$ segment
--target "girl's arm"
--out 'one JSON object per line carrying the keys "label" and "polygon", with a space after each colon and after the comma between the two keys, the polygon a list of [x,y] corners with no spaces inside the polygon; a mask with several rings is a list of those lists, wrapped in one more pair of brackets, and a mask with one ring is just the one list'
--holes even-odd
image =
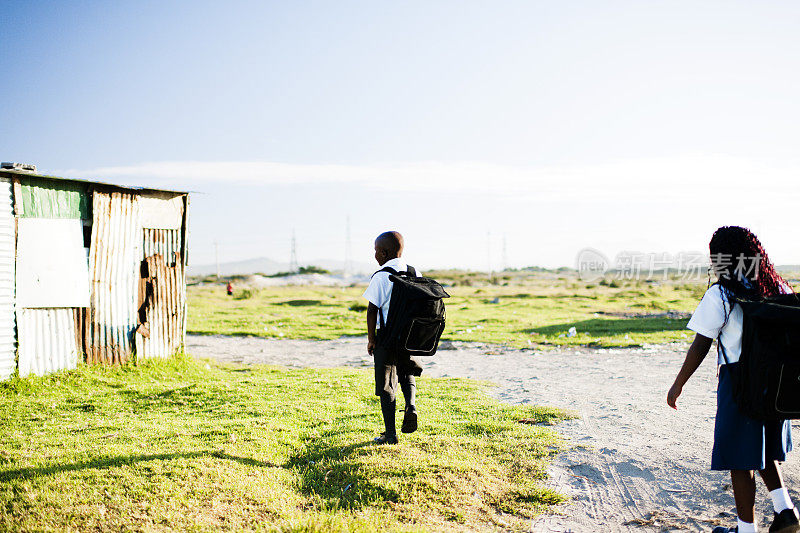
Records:
{"label": "girl's arm", "polygon": [[682,391],[683,386],[694,373],[703,361],[709,350],[713,340],[697,333],[693,342],[687,352],[685,360],[672,386],[668,392],[667,399],[667,404],[674,409],[677,409],[676,402]]}

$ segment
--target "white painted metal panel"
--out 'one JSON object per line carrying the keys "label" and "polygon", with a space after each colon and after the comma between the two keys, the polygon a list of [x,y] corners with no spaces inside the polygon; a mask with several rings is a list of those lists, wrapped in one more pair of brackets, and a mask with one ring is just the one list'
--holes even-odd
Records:
{"label": "white painted metal panel", "polygon": [[139,197],[139,201],[142,227],[153,229],[181,229],[183,222],[183,195],[178,195],[171,193],[162,193],[142,193]]}
{"label": "white painted metal panel", "polygon": [[24,309],[19,309],[18,320],[19,352],[19,374],[21,378],[30,375],[41,376],[54,371],[76,368],[78,361],[78,351],[76,345],[76,334],[74,312],[72,308],[42,309]]}
{"label": "white painted metal panel", "polygon": [[7,178],[0,178],[0,379],[6,379],[14,372],[16,365],[16,350],[14,304],[15,268],[15,221],[13,213],[13,197],[11,180]]}
{"label": "white painted metal panel", "polygon": [[75,219],[19,218],[18,223],[17,254],[17,306],[25,308],[48,308],[89,307],[89,271],[88,260],[84,246],[82,221]]}

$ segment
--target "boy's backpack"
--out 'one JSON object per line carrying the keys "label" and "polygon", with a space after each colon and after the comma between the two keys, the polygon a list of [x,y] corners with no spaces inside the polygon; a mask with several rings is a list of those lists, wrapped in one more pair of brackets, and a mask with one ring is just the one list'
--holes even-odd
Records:
{"label": "boy's backpack", "polygon": [[385,267],[377,272],[388,272],[390,280],[393,284],[386,324],[384,324],[383,313],[379,310],[380,327],[379,344],[396,356],[431,356],[435,354],[444,328],[446,315],[443,299],[450,297],[437,281],[424,277],[417,277],[415,269],[409,265],[407,272],[399,272],[390,267]]}
{"label": "boy's backpack", "polygon": [[[737,298],[731,300],[731,308],[736,302],[742,307],[743,316],[742,350],[738,368],[733,374],[734,399],[742,412],[754,419],[768,421],[773,420],[800,419],[800,298],[794,294],[784,294],[756,300]],[[725,352],[718,340],[724,360],[728,362]]]}

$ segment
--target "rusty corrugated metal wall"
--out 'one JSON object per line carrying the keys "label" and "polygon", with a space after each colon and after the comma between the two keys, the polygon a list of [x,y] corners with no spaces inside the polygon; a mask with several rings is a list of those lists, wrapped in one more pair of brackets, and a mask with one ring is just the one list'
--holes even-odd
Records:
{"label": "rusty corrugated metal wall", "polygon": [[95,190],[93,196],[93,217],[89,267],[91,282],[91,306],[87,323],[87,341],[86,352],[87,362],[116,364],[129,361],[133,350],[133,336],[138,323],[138,277],[141,257],[142,234],[137,195],[133,193],[111,192]]}
{"label": "rusty corrugated metal wall", "polygon": [[143,228],[143,259],[158,254],[160,254],[168,265],[174,264],[175,260],[175,254],[180,254],[181,250],[181,231],[178,229],[159,229]]}
{"label": "rusty corrugated metal wall", "polygon": [[0,379],[8,378],[14,371],[16,366],[15,321],[15,221],[13,209],[13,203],[12,182],[8,177],[0,178]]}
{"label": "rusty corrugated metal wall", "polygon": [[140,324],[136,336],[136,345],[137,357],[147,358],[154,357],[167,357],[177,352],[183,344],[183,329],[186,305],[185,284],[183,262],[179,253],[173,252],[167,260],[160,254],[151,255],[143,261],[140,285]]}
{"label": "rusty corrugated metal wall", "polygon": [[184,331],[186,303],[184,264],[181,254],[183,247],[183,228],[169,229],[144,228],[143,259],[139,289],[139,318],[140,324],[136,336],[136,349],[137,357],[147,358],[154,357],[167,357],[177,352],[185,342]]}

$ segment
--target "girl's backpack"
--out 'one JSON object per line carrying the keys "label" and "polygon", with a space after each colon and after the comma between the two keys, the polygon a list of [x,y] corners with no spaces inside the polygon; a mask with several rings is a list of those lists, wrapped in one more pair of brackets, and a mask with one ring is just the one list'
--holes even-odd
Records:
{"label": "girl's backpack", "polygon": [[438,282],[430,278],[416,276],[414,267],[408,266],[408,272],[399,272],[388,266],[378,271],[388,272],[390,280],[393,284],[386,325],[383,321],[383,314],[379,311],[380,323],[380,332],[378,342],[396,357],[411,356],[431,356],[435,354],[444,328],[446,315],[443,299],[450,297]]}
{"label": "girl's backpack", "polygon": [[[743,413],[757,420],[771,420],[800,419],[800,298],[794,294],[785,294],[757,300],[732,298],[731,307],[737,302],[743,310],[742,350],[739,364],[731,367],[733,379],[734,399]],[[728,362],[724,348],[717,339],[724,361]]]}

